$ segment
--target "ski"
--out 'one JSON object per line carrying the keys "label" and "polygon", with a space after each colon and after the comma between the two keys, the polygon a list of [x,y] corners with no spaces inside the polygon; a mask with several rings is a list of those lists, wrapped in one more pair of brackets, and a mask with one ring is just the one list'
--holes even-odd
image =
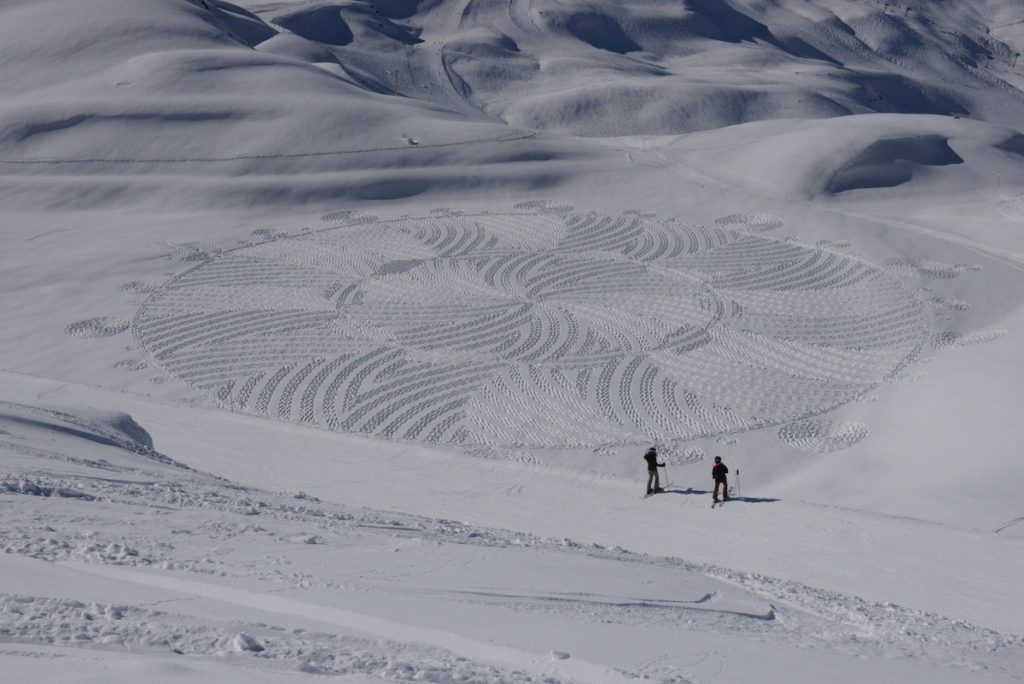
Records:
{"label": "ski", "polygon": [[667,493],[669,489],[672,485],[672,483],[669,483],[662,487],[660,492],[653,492],[649,494],[644,495],[641,499],[646,499],[651,497],[657,494],[663,493]]}

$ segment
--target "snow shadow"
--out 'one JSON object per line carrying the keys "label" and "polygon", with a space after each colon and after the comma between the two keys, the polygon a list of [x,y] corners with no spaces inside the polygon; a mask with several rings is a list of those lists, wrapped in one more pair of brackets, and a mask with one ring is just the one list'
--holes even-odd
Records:
{"label": "snow shadow", "polygon": [[620,54],[643,50],[641,46],[628,37],[619,24],[613,18],[597,13],[590,12],[571,15],[566,22],[566,30],[576,38],[596,48]]}
{"label": "snow shadow", "polygon": [[123,443],[105,435],[76,428],[68,425],[50,421],[6,413],[0,413],[0,423],[14,424],[60,434],[89,441],[106,446],[123,447]]}
{"label": "snow shadow", "polygon": [[341,46],[350,44],[354,38],[352,30],[342,16],[342,8],[338,5],[325,5],[309,9],[303,9],[274,19],[274,23],[304,38],[328,45]]}
{"label": "snow shadow", "polygon": [[840,169],[830,181],[827,190],[834,194],[856,189],[895,187],[913,179],[915,168],[926,166],[943,166],[961,164],[964,160],[951,149],[947,139],[938,135],[923,135],[919,136],[881,140],[869,146]]}
{"label": "snow shadow", "polygon": [[[697,489],[689,487],[685,489],[669,489],[665,490],[664,494],[689,495],[700,495],[704,496],[713,494],[711,490]],[[758,503],[773,503],[781,501],[781,499],[775,498],[747,497],[739,496],[730,497],[729,502]]]}
{"label": "snow shadow", "polygon": [[707,607],[703,605],[716,599],[717,595],[711,592],[697,599],[688,601],[584,594],[567,594],[551,593],[547,594],[494,592],[478,590],[458,590],[448,593],[482,599],[493,599],[524,604],[581,606],[590,609],[601,607],[616,609],[653,609],[657,608],[681,611],[690,611],[751,619],[762,621],[773,621],[777,618],[774,609],[770,608],[763,613]]}
{"label": "snow shadow", "polygon": [[232,37],[249,46],[255,46],[277,35],[277,31],[266,23],[257,15],[242,7],[228,2],[221,1],[214,3],[204,3],[210,11],[223,25]]}

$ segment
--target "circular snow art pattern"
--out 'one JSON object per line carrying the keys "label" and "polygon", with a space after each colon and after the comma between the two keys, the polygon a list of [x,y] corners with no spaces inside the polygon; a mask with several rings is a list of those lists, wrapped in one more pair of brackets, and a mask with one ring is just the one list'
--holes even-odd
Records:
{"label": "circular snow art pattern", "polygon": [[614,216],[540,213],[451,215],[389,221],[359,222],[251,245],[213,257],[160,287],[140,309],[132,327],[140,344],[168,374],[204,390],[238,410],[350,432],[446,445],[544,447],[671,442],[784,423],[818,414],[863,395],[913,360],[932,335],[924,303],[892,274],[845,255],[719,225],[694,227],[633,215]]}

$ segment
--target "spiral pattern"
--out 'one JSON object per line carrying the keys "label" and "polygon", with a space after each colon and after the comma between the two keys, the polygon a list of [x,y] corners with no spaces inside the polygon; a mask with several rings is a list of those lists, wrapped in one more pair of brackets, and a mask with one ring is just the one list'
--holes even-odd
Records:
{"label": "spiral pattern", "polygon": [[615,217],[523,206],[529,213],[464,215],[454,212],[388,221],[356,220],[287,238],[271,232],[269,240],[212,257],[156,290],[139,310],[132,329],[140,345],[167,373],[240,410],[384,438],[473,447],[555,447],[678,441],[783,423],[812,416],[863,395],[912,361],[932,337],[926,305],[892,273],[828,249],[765,237],[760,215],[749,231],[735,216],[709,227],[658,221],[639,211]]}

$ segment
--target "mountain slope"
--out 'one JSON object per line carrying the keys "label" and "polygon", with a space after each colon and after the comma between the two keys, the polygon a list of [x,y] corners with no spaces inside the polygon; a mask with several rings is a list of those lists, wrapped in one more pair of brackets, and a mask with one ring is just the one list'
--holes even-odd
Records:
{"label": "mountain slope", "polygon": [[[0,668],[45,681],[452,681],[507,682],[731,681],[1016,682],[1024,669],[1020,444],[1024,398],[1024,135],[1021,131],[1024,11],[1016,0],[878,2],[874,0],[240,0],[11,0],[0,7],[0,505]],[[717,454],[729,465],[735,500],[711,509],[709,461]],[[645,500],[643,452],[657,444],[669,492]]]}

